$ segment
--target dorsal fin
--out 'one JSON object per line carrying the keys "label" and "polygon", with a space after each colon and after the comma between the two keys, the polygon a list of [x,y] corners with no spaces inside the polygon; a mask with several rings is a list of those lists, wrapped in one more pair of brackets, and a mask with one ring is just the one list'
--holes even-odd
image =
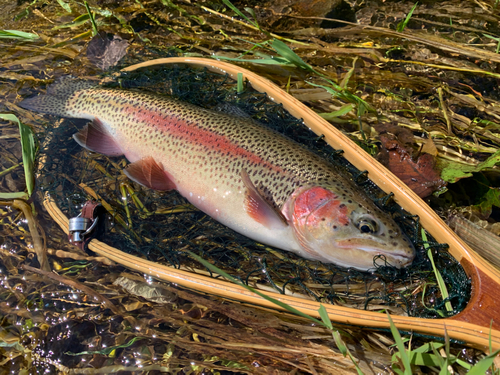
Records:
{"label": "dorsal fin", "polygon": [[68,113],[66,106],[69,98],[73,96],[76,92],[86,90],[98,86],[95,82],[67,77],[63,77],[48,87],[46,94],[43,94],[28,98],[19,103],[19,106],[25,109],[66,117],[75,117]]}

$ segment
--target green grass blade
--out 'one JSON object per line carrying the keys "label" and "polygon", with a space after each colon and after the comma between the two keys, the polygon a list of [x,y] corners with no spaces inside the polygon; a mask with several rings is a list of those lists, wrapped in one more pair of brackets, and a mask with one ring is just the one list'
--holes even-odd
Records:
{"label": "green grass blade", "polygon": [[326,308],[321,304],[319,310],[319,314],[324,324],[331,330],[333,330],[333,326],[329,316],[328,315]]}
{"label": "green grass blade", "polygon": [[64,2],[63,0],[57,0],[57,1],[59,4],[66,12],[71,13],[72,13],[72,12],[71,8],[69,4]]}
{"label": "green grass blade", "polygon": [[71,28],[80,26],[87,22],[90,18],[89,14],[87,13],[88,14],[84,14],[77,17],[72,21],[71,22],[53,27],[53,30],[56,30],[66,28]]}
{"label": "green grass blade", "polygon": [[310,65],[306,63],[292,50],[286,44],[279,40],[274,39],[270,44],[277,53],[292,64],[298,67],[306,70],[312,72],[316,72]]}
{"label": "green grass blade", "polygon": [[22,163],[18,163],[4,170],[0,171],[0,177],[2,177],[4,175],[8,174],[17,168],[22,165]]}
{"label": "green grass blade", "polygon": [[424,344],[421,346],[412,350],[412,352],[417,353],[426,353],[432,350],[431,348],[434,347],[435,349],[439,349],[443,347],[445,345],[441,343],[431,342],[432,343],[428,343]]}
{"label": "green grass blade", "polygon": [[192,257],[201,263],[206,267],[213,272],[217,273],[236,284],[241,286],[265,299],[282,308],[292,313],[303,317],[308,319],[317,324],[328,328],[323,322],[313,317],[298,310],[291,306],[273,298],[241,282],[228,274],[222,270],[203,259],[197,255],[189,251],[187,251]]}
{"label": "green grass blade", "polygon": [[341,338],[339,330],[334,330],[333,326],[324,306],[320,305],[319,313],[322,319],[322,322],[315,318],[298,310],[289,305],[275,299],[241,282],[197,255],[189,251],[187,251],[191,256],[213,272],[214,272],[222,276],[236,284],[241,286],[252,292],[292,313],[306,318],[319,325],[323,326],[332,330],[333,336],[338,348],[344,356],[348,356],[356,367],[358,375],[363,375],[363,373],[359,367],[355,359]]}
{"label": "green grass blade", "polygon": [[446,327],[446,323],[444,326],[444,330],[445,348],[445,352],[446,356],[445,361],[445,366],[442,368],[446,368],[446,373],[448,373],[448,367],[450,364],[450,357],[451,359],[450,350],[450,340]]}
{"label": "green grass blade", "polygon": [[350,112],[356,107],[353,103],[349,103],[344,105],[339,109],[339,110],[327,113],[319,113],[319,115],[323,118],[327,120],[332,120],[345,115]]}
{"label": "green grass blade", "polygon": [[293,66],[290,62],[284,59],[278,57],[274,57],[257,59],[248,59],[234,58],[223,56],[213,55],[212,57],[219,60],[224,60],[240,62],[245,62],[257,64],[277,65],[284,66]]}
{"label": "green grass blade", "polygon": [[[342,87],[331,80],[326,78],[323,79],[336,91],[341,92],[343,91]],[[326,87],[325,85],[324,87]]]}
{"label": "green grass blade", "polygon": [[348,349],[346,345],[342,339],[339,333],[334,331],[333,334],[334,339],[338,348],[343,355],[346,356],[348,351]]}
{"label": "green grass blade", "polygon": [[244,9],[252,16],[254,20],[253,25],[259,29],[260,30],[261,30],[259,24],[258,26],[257,17],[255,11],[254,12],[253,8],[245,7]]}
{"label": "green grass blade", "polygon": [[249,23],[255,27],[259,29],[260,29],[258,24],[257,23],[252,21],[235,6],[228,0],[222,0],[222,2],[237,14],[241,17],[243,18]]}
{"label": "green grass blade", "polygon": [[450,375],[450,373],[448,369],[448,365],[446,361],[445,363],[441,369],[439,373],[439,375]]}
{"label": "green grass blade", "polygon": [[39,37],[37,34],[25,32],[14,30],[0,30],[0,38],[20,39],[31,40],[39,39]]}
{"label": "green grass blade", "polygon": [[497,53],[498,54],[500,50],[500,38],[494,37],[490,35],[486,34],[482,34],[485,36],[491,39],[492,39],[497,42],[497,45],[495,53]]}
{"label": "green grass blade", "polygon": [[440,366],[440,362],[438,358],[436,358],[436,355],[428,353],[420,353],[413,351],[412,352],[410,358],[410,363],[417,366],[438,367]]}
{"label": "green grass blade", "polygon": [[412,371],[408,353],[405,347],[402,339],[400,334],[398,330],[394,324],[391,317],[387,312],[387,316],[390,323],[390,329],[392,334],[394,338],[404,367],[404,375],[412,375]]}
{"label": "green grass blade", "polygon": [[24,199],[26,200],[30,198],[26,192],[14,192],[10,193],[0,192],[0,199],[4,199],[8,200],[15,199]]}
{"label": "green grass blade", "polygon": [[98,30],[94,15],[90,9],[90,8],[87,2],[85,0],[84,4],[88,13],[92,25],[93,35],[94,36],[96,36],[98,34]]}
{"label": "green grass blade", "polygon": [[463,367],[464,368],[468,370],[470,370],[473,366],[463,360],[456,358],[456,363]]}
{"label": "green grass blade", "polygon": [[348,83],[355,71],[355,69],[356,61],[358,60],[357,56],[353,61],[352,68],[347,72],[342,80],[339,85],[342,89],[346,89]]}
{"label": "green grass blade", "polygon": [[440,354],[435,346],[431,345],[431,349],[434,354],[435,357],[439,364],[439,366],[437,367],[443,368],[443,367],[445,364],[445,360]]}
{"label": "green grass blade", "polygon": [[347,91],[343,89],[338,85],[331,80],[325,79],[332,87],[327,86],[311,82],[307,82],[308,84],[316,87],[320,87],[324,89],[334,97],[337,97],[348,102],[355,104],[358,108],[357,112],[358,116],[362,116],[366,112],[375,112],[375,109],[370,106],[367,102],[355,95],[354,95]]}
{"label": "green grass blade", "polygon": [[500,352],[500,350],[497,350],[481,360],[472,367],[467,374],[468,375],[483,375],[487,373],[489,369],[492,365],[495,358]]}
{"label": "green grass blade", "polygon": [[[432,255],[432,251],[429,246],[427,242],[428,242],[424,229],[422,228],[421,232],[424,246],[427,250],[427,254],[431,262],[438,285],[442,295],[443,299],[448,299],[449,295],[447,288],[442,277],[440,273],[437,269]],[[446,310],[452,313],[453,309],[451,302],[447,301],[445,304]]]}
{"label": "green grass blade", "polygon": [[492,36],[488,34],[484,34],[483,32],[483,36],[484,36],[493,40],[497,42],[500,42],[500,38]]}
{"label": "green grass blade", "polygon": [[354,365],[355,365],[358,375],[363,375],[363,373],[360,368],[356,360],[349,350],[347,346],[342,339],[338,330],[336,330],[332,332],[333,337],[339,351],[345,356],[349,356],[349,357]]}
{"label": "green grass blade", "polygon": [[358,102],[358,109],[357,113],[358,117],[360,117],[364,115],[368,110],[367,106],[362,102]]}
{"label": "green grass blade", "polygon": [[244,84],[243,73],[237,73],[237,93],[240,93],[244,91]]}
{"label": "green grass blade", "polygon": [[310,85],[317,87],[319,87],[325,89],[328,93],[332,95],[332,97],[343,97],[342,93],[342,89],[337,85],[332,82],[336,87],[334,87],[334,88],[311,82],[305,82],[308,83]]}
{"label": "green grass blade", "polygon": [[35,141],[33,133],[30,127],[20,122],[20,121],[15,115],[9,114],[0,114],[0,118],[9,121],[13,122],[18,124],[21,138],[22,154],[25,176],[26,184],[29,197],[33,193],[34,187],[34,163],[36,150],[35,145]]}
{"label": "green grass blade", "polygon": [[418,4],[418,2],[415,3],[415,4],[407,15],[405,19],[397,25],[397,31],[400,32],[404,31],[408,23],[412,16],[412,15],[416,8]]}

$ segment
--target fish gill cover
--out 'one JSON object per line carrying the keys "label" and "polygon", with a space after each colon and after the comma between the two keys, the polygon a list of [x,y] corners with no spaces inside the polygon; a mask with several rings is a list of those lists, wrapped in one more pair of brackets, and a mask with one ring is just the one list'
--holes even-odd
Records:
{"label": "fish gill cover", "polygon": [[[417,317],[436,318],[453,315],[464,309],[470,297],[471,289],[470,282],[462,267],[446,250],[447,245],[436,243],[428,233],[427,238],[437,266],[448,288],[449,299],[443,300],[424,246],[418,219],[405,212],[368,179],[366,175],[356,169],[342,157],[341,150],[334,150],[295,118],[265,96],[247,87],[237,94],[235,82],[224,76],[204,70],[178,65],[166,68],[125,73],[106,86],[128,88],[164,93],[184,101],[209,109],[230,105],[237,107],[254,119],[297,141],[343,170],[384,210],[394,216],[418,251],[412,266],[398,269],[386,264],[383,257],[375,260],[377,267],[373,272],[363,272],[304,259],[291,253],[262,245],[229,229],[192,206],[175,191],[163,193],[144,188],[127,179],[121,172],[127,163],[124,157],[112,158],[88,152],[75,143],[72,136],[82,124],[82,120],[62,120],[48,127],[41,147],[42,161],[40,187],[51,195],[69,218],[79,215],[83,203],[92,198],[106,202],[110,218],[106,233],[100,240],[124,252],[177,268],[211,273],[188,255],[188,249],[245,283],[257,288],[306,297],[322,302],[369,310],[387,310],[393,313]],[[451,302],[453,312],[445,309],[445,302]]]}

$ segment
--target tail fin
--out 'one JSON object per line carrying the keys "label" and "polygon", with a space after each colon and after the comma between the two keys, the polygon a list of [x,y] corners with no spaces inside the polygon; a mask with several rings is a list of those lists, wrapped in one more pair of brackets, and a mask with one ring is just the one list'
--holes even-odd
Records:
{"label": "tail fin", "polygon": [[62,78],[55,83],[48,87],[46,95],[40,95],[26,99],[19,103],[20,107],[37,112],[52,114],[64,117],[67,117],[66,103],[71,96],[76,92],[98,86],[95,82],[70,78]]}

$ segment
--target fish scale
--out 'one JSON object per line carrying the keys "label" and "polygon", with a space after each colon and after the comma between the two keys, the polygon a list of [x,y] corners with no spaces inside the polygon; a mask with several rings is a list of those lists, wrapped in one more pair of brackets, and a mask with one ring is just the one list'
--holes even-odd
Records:
{"label": "fish scale", "polygon": [[132,163],[125,171],[130,178],[145,186],[161,190],[176,189],[195,206],[229,227],[258,241],[296,253],[307,258],[365,270],[372,268],[374,256],[382,255],[396,267],[407,266],[414,258],[414,248],[391,217],[382,211],[340,170],[295,142],[249,118],[208,110],[164,96],[137,91],[102,88],[86,81],[66,79],[50,86],[46,94],[24,100],[20,105],[24,108],[66,117],[85,118],[93,121],[74,136],[77,142],[90,150],[112,156],[123,155]]}

